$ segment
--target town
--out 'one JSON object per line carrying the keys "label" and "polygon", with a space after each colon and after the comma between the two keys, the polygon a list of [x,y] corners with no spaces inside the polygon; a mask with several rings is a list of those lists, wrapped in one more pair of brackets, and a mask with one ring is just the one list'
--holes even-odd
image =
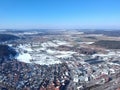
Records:
{"label": "town", "polygon": [[[45,32],[40,30],[22,31],[13,31],[9,30],[7,31],[5,30],[1,31],[1,35],[5,35],[6,37],[10,35],[15,37],[11,38],[13,39],[7,38],[7,40],[0,39],[0,44],[3,45],[7,45],[8,47],[13,49],[16,53],[13,57],[10,53],[9,57],[1,56],[0,59],[0,89],[5,88],[7,89],[5,90],[102,90],[100,89],[107,90],[116,90],[120,88],[120,47],[112,44],[116,44],[111,42],[113,42],[120,43],[120,37],[110,36],[102,34],[87,33],[82,31],[76,30],[49,30]],[[104,45],[104,41],[108,42],[109,43]]]}

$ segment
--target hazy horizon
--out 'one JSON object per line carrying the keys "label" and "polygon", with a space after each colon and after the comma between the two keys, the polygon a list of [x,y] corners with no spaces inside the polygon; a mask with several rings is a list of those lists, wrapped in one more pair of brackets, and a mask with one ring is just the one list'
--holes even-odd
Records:
{"label": "hazy horizon", "polygon": [[50,0],[52,1],[46,0],[4,0],[0,0],[0,29],[42,29],[40,28],[47,29],[90,29],[120,29],[120,11],[119,13],[120,5],[119,6],[120,1],[118,0],[75,0]]}

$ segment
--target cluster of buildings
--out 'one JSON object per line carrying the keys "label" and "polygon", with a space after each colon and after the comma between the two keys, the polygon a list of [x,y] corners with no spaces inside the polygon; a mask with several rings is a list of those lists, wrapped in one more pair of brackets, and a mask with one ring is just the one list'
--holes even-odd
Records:
{"label": "cluster of buildings", "polygon": [[13,88],[15,90],[24,90],[26,88],[28,90],[65,90],[66,87],[69,83],[70,82],[69,69],[65,63],[61,64],[51,65],[47,66],[49,65],[30,64],[25,63],[16,61],[7,61],[9,62],[2,63],[0,69],[1,70],[0,75],[0,83],[1,83],[6,86],[10,88]]}

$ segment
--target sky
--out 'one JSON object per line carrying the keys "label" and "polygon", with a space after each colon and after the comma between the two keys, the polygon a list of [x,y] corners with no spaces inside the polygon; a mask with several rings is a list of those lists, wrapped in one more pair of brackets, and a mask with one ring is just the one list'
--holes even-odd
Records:
{"label": "sky", "polygon": [[32,29],[34,28],[39,29],[43,28],[48,29],[79,29],[83,28],[97,29],[105,28],[110,29],[119,29],[120,27],[120,0],[0,0],[0,29]]}

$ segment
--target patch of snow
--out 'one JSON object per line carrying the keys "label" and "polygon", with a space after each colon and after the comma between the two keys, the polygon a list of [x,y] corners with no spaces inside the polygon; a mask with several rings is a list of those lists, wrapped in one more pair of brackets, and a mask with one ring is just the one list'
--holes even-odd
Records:
{"label": "patch of snow", "polygon": [[23,34],[27,35],[38,34],[38,32],[24,32]]}
{"label": "patch of snow", "polygon": [[73,56],[70,55],[57,55],[54,57],[61,58],[68,58]]}
{"label": "patch of snow", "polygon": [[54,54],[58,51],[56,51],[49,49],[45,51],[49,54]]}
{"label": "patch of snow", "polygon": [[47,53],[51,55],[53,55],[58,58],[68,58],[73,56],[71,55],[77,52],[67,51],[57,51],[49,49],[45,51],[47,52]]}
{"label": "patch of snow", "polygon": [[17,58],[17,60],[23,62],[28,63],[32,63],[29,61],[33,58],[29,55],[31,54],[25,53],[21,53],[23,54],[19,54]]}
{"label": "patch of snow", "polygon": [[95,58],[97,56],[104,57],[108,56],[105,54],[93,54],[92,57]]}
{"label": "patch of snow", "polygon": [[87,45],[92,44],[95,42],[78,42],[81,44],[89,44]]}
{"label": "patch of snow", "polygon": [[59,45],[65,45],[69,44],[69,43],[65,41],[54,40],[52,41]]}
{"label": "patch of snow", "polygon": [[46,59],[44,60],[35,61],[34,63],[42,65],[49,65],[62,63],[59,61],[51,59],[49,60]]}
{"label": "patch of snow", "polygon": [[52,41],[48,41],[41,44],[42,47],[57,47],[61,45],[67,45],[69,44],[65,41],[54,40]]}
{"label": "patch of snow", "polygon": [[36,54],[34,55],[33,56],[33,61],[31,61],[37,64],[44,65],[58,64],[62,62],[60,61],[56,58],[55,57],[44,54]]}
{"label": "patch of snow", "polygon": [[108,55],[116,55],[116,53],[114,52],[109,52]]}
{"label": "patch of snow", "polygon": [[48,41],[49,42],[45,42],[40,45],[43,47],[57,47],[58,45],[52,42]]}
{"label": "patch of snow", "polygon": [[25,51],[32,52],[30,51],[34,51],[29,47],[31,46],[20,45],[19,48]]}

